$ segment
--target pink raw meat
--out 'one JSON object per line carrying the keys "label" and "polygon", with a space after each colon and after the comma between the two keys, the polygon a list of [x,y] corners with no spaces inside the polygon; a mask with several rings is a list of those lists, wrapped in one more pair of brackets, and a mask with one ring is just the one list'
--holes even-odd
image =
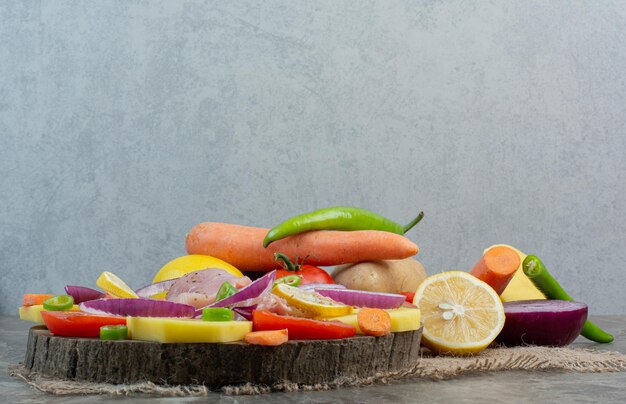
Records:
{"label": "pink raw meat", "polygon": [[197,308],[201,308],[207,306],[215,301],[215,297],[221,285],[226,281],[238,289],[248,285],[252,281],[247,277],[237,277],[221,269],[212,268],[196,271],[185,275],[176,281],[170,288],[167,294],[166,299],[173,302],[191,305]]}

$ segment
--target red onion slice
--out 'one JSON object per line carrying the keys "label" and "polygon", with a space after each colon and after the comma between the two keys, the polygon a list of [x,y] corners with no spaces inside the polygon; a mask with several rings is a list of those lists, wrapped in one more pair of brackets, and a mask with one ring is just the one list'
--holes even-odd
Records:
{"label": "red onion slice", "polygon": [[165,317],[192,318],[195,314],[195,308],[189,305],[162,300],[137,298],[115,298],[113,299],[101,299],[84,302],[80,304],[81,311],[94,314],[106,314],[123,316],[144,317]]}
{"label": "red onion slice", "polygon": [[180,278],[176,278],[159,282],[148,285],[136,290],[135,293],[140,297],[145,298],[149,298],[155,294],[163,292],[168,291],[172,284],[176,282]]}
{"label": "red onion slice", "polygon": [[104,298],[105,294],[97,290],[88,287],[72,285],[66,285],[65,288],[66,294],[70,295],[74,300],[74,304],[78,304],[84,302],[97,299]]}
{"label": "red onion slice", "polygon": [[233,312],[234,311],[241,316],[246,320],[251,321],[252,319],[253,311],[257,308],[257,304],[252,306],[244,307],[237,307],[233,308]]}
{"label": "red onion slice", "polygon": [[341,284],[336,284],[314,283],[309,283],[311,284],[306,284],[298,286],[300,289],[308,291],[313,291],[317,289],[346,289],[346,286],[345,286]]}
{"label": "red onion slice", "polygon": [[345,289],[316,289],[315,291],[321,295],[344,304],[359,307],[363,307],[387,309],[396,308],[400,307],[405,302],[406,297],[403,295],[387,293]]}

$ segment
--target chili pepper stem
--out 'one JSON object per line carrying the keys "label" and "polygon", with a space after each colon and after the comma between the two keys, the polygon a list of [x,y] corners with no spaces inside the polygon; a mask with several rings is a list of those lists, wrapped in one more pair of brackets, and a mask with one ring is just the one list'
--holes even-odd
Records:
{"label": "chili pepper stem", "polygon": [[422,220],[424,216],[424,212],[422,210],[415,219],[414,219],[404,227],[403,232],[405,233],[412,229],[412,228]]}

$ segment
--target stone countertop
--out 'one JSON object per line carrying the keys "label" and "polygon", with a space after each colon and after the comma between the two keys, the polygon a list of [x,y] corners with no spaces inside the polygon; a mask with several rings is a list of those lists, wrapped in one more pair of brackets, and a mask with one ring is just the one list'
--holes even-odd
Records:
{"label": "stone countertop", "polygon": [[[379,385],[314,392],[276,393],[257,396],[228,396],[217,393],[210,398],[212,402],[229,403],[270,403],[299,401],[312,403],[323,402],[395,402],[472,402],[477,401],[502,402],[626,402],[626,372],[614,373],[579,373],[560,371],[530,372],[512,371],[485,373],[444,381],[436,381],[416,379],[401,380],[388,385]],[[9,364],[24,360],[28,330],[32,324],[13,317],[0,317],[0,396],[7,402],[81,403],[119,401],[119,397],[101,396],[54,396],[45,394],[8,375],[6,369]],[[614,334],[617,341],[609,345],[602,346],[579,338],[572,347],[585,348],[590,347],[626,353],[626,316],[597,316],[592,319]],[[126,402],[139,403],[175,401],[190,402],[206,402],[208,398],[159,398],[138,395],[123,398]]]}

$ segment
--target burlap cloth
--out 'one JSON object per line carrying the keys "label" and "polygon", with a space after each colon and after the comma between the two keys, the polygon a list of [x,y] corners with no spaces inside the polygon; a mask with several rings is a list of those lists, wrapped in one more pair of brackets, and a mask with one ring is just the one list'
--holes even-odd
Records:
{"label": "burlap cloth", "polygon": [[488,349],[473,357],[456,357],[434,356],[425,350],[420,361],[413,368],[398,372],[382,373],[364,379],[344,378],[340,377],[329,383],[306,385],[284,382],[269,386],[248,384],[237,386],[226,386],[213,390],[203,385],[159,385],[149,382],[130,384],[119,384],[95,383],[72,380],[62,380],[31,372],[21,364],[10,365],[8,369],[9,374],[44,392],[58,395],[105,394],[122,396],[139,393],[164,396],[205,396],[213,392],[218,392],[229,395],[250,395],[281,391],[287,392],[298,391],[327,390],[342,387],[389,383],[398,379],[421,378],[436,380],[450,379],[464,375],[490,371],[508,371],[513,370],[534,371],[557,370],[579,372],[615,372],[626,371],[626,357],[623,353],[584,349],[534,347]]}

